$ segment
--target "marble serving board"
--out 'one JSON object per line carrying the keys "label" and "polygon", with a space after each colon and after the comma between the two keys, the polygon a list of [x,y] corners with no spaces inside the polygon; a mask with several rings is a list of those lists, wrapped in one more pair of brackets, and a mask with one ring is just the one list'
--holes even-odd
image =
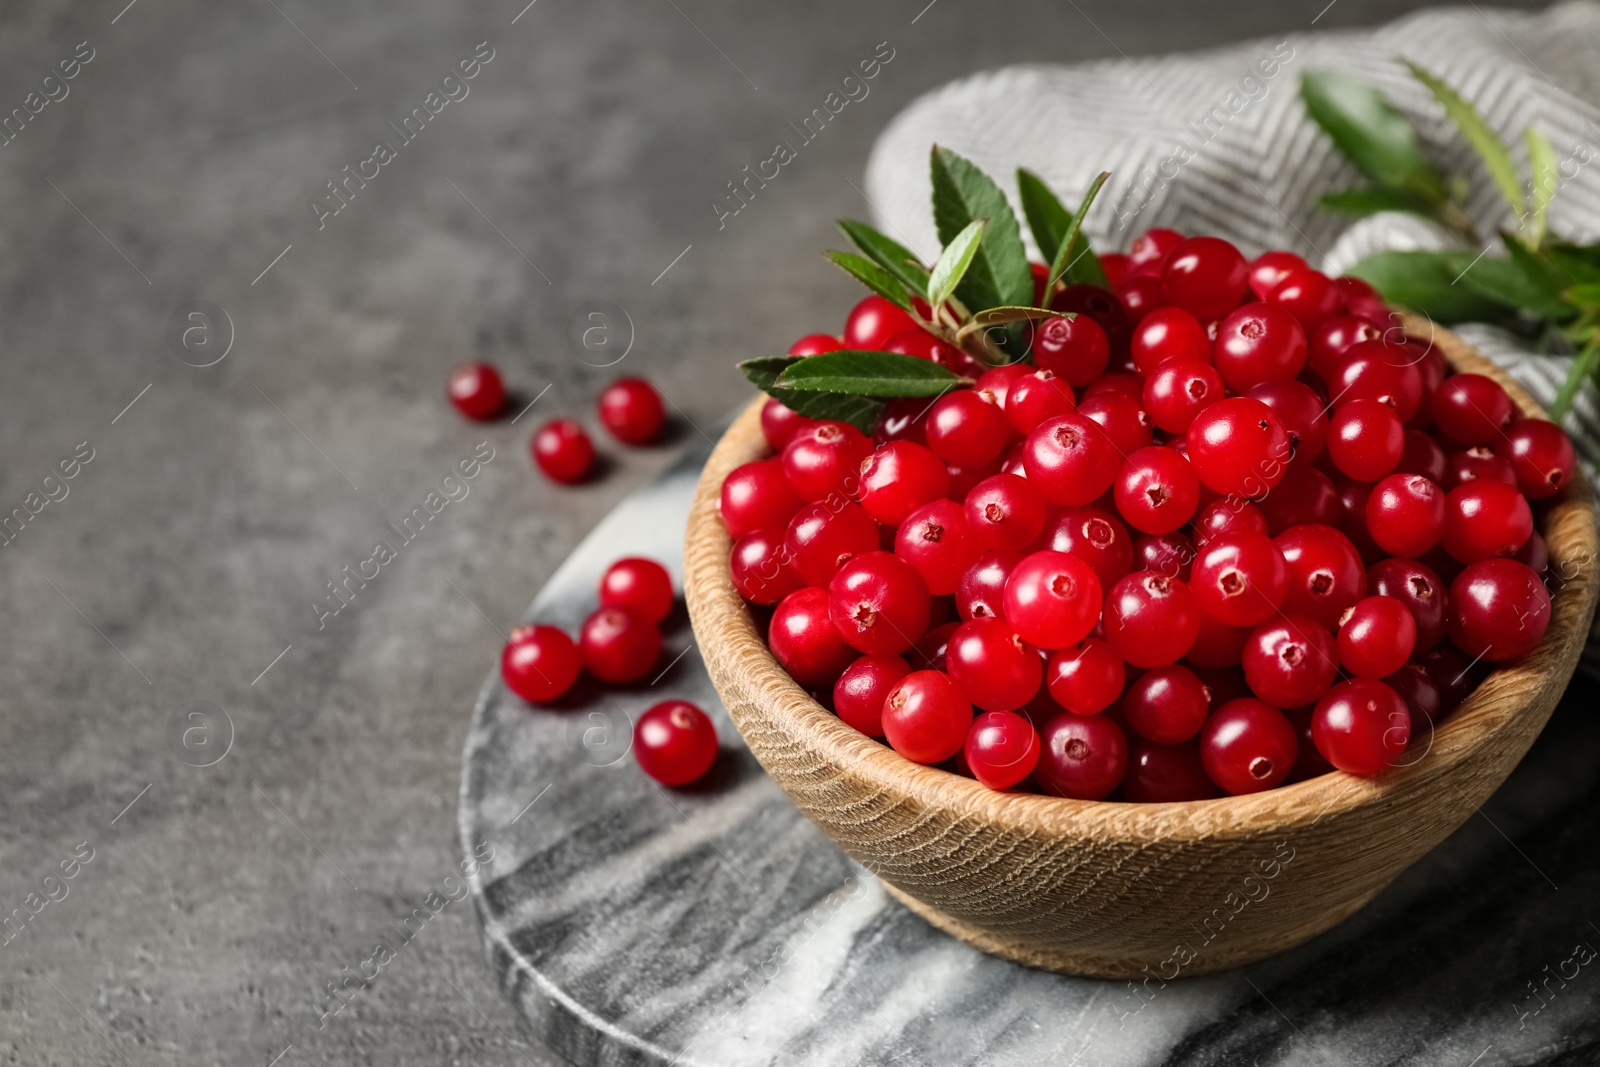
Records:
{"label": "marble serving board", "polygon": [[[1529,757],[1483,810],[1359,914],[1307,945],[1251,967],[1204,977],[1130,983],[1060,977],[993,958],[941,933],[910,913],[800,815],[751,757],[715,695],[681,606],[668,621],[660,675],[626,690],[582,685],[557,708],[532,708],[501,686],[494,648],[465,747],[459,819],[464,855],[491,855],[472,883],[490,964],[541,1040],[577,1064],[848,1065],[1412,1064],[1445,1067],[1600,1063],[1600,738],[1592,682],[1579,678]],[[617,556],[655,557],[679,577],[684,523],[709,444],[703,443],[660,479],[623,502],[551,577],[526,616],[573,630],[594,606],[597,577]],[[665,790],[641,774],[630,753],[631,722],[651,704],[670,697],[694,700],[714,718],[723,749],[709,780],[687,790]],[[1197,945],[1203,946],[1200,922],[1220,902],[1196,901]]]}

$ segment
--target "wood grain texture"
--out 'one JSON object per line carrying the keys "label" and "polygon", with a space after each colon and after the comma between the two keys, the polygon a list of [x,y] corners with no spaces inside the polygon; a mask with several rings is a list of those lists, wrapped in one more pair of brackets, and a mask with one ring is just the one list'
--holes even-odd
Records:
{"label": "wood grain texture", "polygon": [[[1591,490],[1580,477],[1543,519],[1553,575],[1561,575],[1548,634],[1531,654],[1496,671],[1435,731],[1431,747],[1412,763],[1367,779],[1336,773],[1251,796],[1172,804],[1131,804],[996,793],[969,779],[913,763],[848,726],[809,696],[778,665],[728,577],[729,539],[718,518],[719,485],[733,467],[768,454],[759,429],[759,399],[732,425],[701,474],[685,544],[685,590],[695,634],[718,692],[756,758],[805,814],[921,917],[984,950],[1041,968],[1098,977],[1171,979],[1251,962],[1306,940],[1350,915],[1468,818],[1498,786],[1531,746],[1573,673],[1595,609],[1599,550]],[[1489,375],[1505,386],[1526,415],[1543,416],[1535,402],[1505,374],[1455,336],[1439,329],[1433,340],[1456,369]],[[1409,321],[1408,328],[1428,338],[1428,325]]]}

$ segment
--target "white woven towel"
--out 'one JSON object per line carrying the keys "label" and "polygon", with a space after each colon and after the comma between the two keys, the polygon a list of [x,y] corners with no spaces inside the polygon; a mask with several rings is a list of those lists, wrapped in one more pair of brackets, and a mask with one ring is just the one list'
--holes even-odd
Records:
{"label": "white woven towel", "polygon": [[[1250,255],[1269,247],[1292,249],[1326,270],[1339,272],[1374,250],[1449,246],[1452,235],[1411,215],[1383,214],[1357,221],[1316,207],[1321,194],[1365,182],[1308,117],[1297,92],[1301,72],[1317,69],[1346,71],[1381,87],[1417,128],[1428,153],[1446,172],[1470,176],[1467,209],[1485,234],[1516,221],[1456,128],[1396,59],[1403,55],[1436,73],[1474,104],[1510,146],[1523,175],[1528,171],[1522,130],[1536,124],[1548,135],[1561,162],[1562,182],[1550,213],[1551,228],[1574,240],[1600,241],[1600,4],[1572,2],[1535,15],[1472,7],[1421,12],[1374,31],[1290,34],[1194,55],[1109,60],[1074,66],[1016,66],[974,75],[926,94],[898,115],[874,146],[866,174],[866,191],[880,227],[932,261],[938,248],[928,203],[930,145],[944,145],[970,158],[1007,189],[1021,218],[1012,175],[1020,165],[1037,172],[1068,204],[1076,201],[1099,170],[1114,172],[1085,225],[1097,249],[1124,249],[1135,234],[1154,225],[1225,236]],[[1492,327],[1466,324],[1456,329],[1548,405],[1565,376],[1570,359],[1531,352],[1527,341]],[[1600,454],[1600,410],[1593,387],[1584,389],[1566,423],[1591,477]],[[1586,666],[1600,671],[1600,640],[1592,633]]]}
{"label": "white woven towel", "polygon": [[[1429,155],[1446,171],[1470,176],[1468,210],[1486,234],[1516,221],[1452,122],[1395,58],[1402,55],[1435,72],[1473,103],[1510,146],[1525,174],[1524,128],[1535,124],[1549,134],[1564,178],[1549,216],[1553,229],[1577,240],[1600,240],[1600,4],[1574,2],[1532,15],[1475,7],[1421,12],[1375,31],[1289,34],[1193,55],[1108,60],[1074,66],[1015,66],[971,76],[922,96],[896,118],[874,146],[865,184],[880,226],[932,260],[938,249],[928,205],[930,145],[945,145],[972,159],[1015,197],[1014,170],[1023,165],[1039,174],[1071,204],[1101,169],[1114,172],[1086,224],[1097,249],[1124,249],[1135,233],[1156,225],[1233,239],[1248,255],[1268,247],[1290,248],[1335,273],[1380,248],[1445,247],[1451,235],[1412,216],[1384,214],[1357,221],[1316,207],[1322,193],[1365,183],[1308,117],[1297,93],[1301,72],[1316,69],[1348,71],[1382,88],[1418,129]],[[1535,354],[1522,339],[1493,328],[1468,325],[1458,331],[1508,370],[1541,401],[1548,404],[1565,375],[1569,359]],[[1567,423],[1588,463],[1600,461],[1600,405],[1586,388]]]}

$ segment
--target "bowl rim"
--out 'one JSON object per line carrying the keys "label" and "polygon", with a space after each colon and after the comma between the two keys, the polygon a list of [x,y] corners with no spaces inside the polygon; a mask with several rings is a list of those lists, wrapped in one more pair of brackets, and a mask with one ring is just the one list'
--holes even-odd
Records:
{"label": "bowl rim", "polygon": [[[1566,686],[1583,651],[1600,586],[1594,564],[1600,557],[1593,495],[1581,468],[1557,501],[1545,510],[1543,526],[1552,568],[1575,560],[1589,562],[1563,581],[1546,634],[1531,653],[1490,673],[1434,731],[1431,744],[1420,759],[1369,778],[1335,772],[1257,793],[1198,801],[1151,803],[1079,799],[994,791],[972,779],[906,759],[884,743],[858,732],[810,696],[776,661],[731,580],[726,562],[732,545],[718,514],[721,482],[736,465],[768,456],[758,417],[765,397],[757,396],[718,442],[702,473],[687,528],[684,578],[693,629],[715,680],[740,690],[723,698],[743,734],[744,702],[826,765],[857,778],[884,799],[978,817],[995,830],[1023,834],[1088,834],[1141,847],[1156,840],[1259,839],[1263,833],[1292,831],[1314,825],[1330,813],[1347,814],[1395,804],[1434,788],[1478,784],[1488,773],[1484,757],[1500,742],[1522,734],[1529,745],[1545,723],[1556,700],[1545,700],[1537,725],[1518,721],[1530,702],[1525,693]],[[1454,370],[1490,376],[1506,389],[1525,417],[1548,418],[1535,400],[1504,371],[1455,334],[1412,316],[1403,316],[1407,334],[1438,347]]]}

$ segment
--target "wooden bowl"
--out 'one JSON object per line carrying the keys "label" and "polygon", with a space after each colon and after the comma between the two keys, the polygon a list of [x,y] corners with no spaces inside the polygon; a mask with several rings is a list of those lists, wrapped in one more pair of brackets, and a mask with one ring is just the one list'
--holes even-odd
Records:
{"label": "wooden bowl", "polygon": [[[973,780],[911,762],[845,724],[809,696],[777,663],[729,578],[730,540],[717,516],[720,484],[732,468],[768,454],[759,427],[759,400],[727,432],[702,473],[687,530],[684,583],[694,630],[712,679],[753,754],[799,808],[837,844],[876,875],[896,897],[935,926],[986,951],[1033,966],[1080,975],[1164,981],[1252,962],[1305,941],[1352,914],[1472,815],[1527,752],[1575,670],[1595,607],[1597,543],[1593,501],[1581,475],[1544,517],[1552,575],[1562,576],[1547,634],[1533,653],[1496,671],[1436,730],[1431,748],[1418,760],[1369,779],[1334,773],[1262,793],[1197,802],[1157,804],[1094,802],[993,792]],[[1529,417],[1543,416],[1535,402],[1503,372],[1458,338],[1440,331],[1435,339],[1454,368],[1495,377]]]}

